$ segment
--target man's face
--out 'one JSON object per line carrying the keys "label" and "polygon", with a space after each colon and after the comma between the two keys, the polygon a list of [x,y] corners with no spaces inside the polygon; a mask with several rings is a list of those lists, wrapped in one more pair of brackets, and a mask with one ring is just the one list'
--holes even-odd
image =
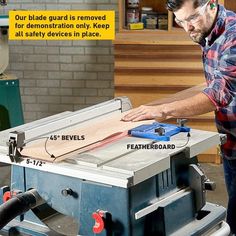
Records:
{"label": "man's face", "polygon": [[176,23],[183,27],[185,31],[189,34],[190,37],[194,42],[199,43],[205,38],[208,36],[213,24],[215,15],[213,15],[211,11],[209,6],[209,2],[202,6],[198,7],[195,9],[193,5],[193,1],[186,1],[182,7],[178,10],[174,12],[175,18]]}

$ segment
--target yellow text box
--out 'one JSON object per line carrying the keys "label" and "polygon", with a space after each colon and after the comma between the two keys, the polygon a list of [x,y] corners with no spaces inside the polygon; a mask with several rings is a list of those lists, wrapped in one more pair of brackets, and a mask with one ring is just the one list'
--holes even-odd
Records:
{"label": "yellow text box", "polygon": [[9,11],[9,39],[14,40],[113,40],[115,37],[115,11]]}

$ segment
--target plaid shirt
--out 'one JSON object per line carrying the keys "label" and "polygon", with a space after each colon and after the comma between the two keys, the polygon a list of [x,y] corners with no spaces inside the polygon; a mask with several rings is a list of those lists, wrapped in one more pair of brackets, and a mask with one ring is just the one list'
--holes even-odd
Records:
{"label": "plaid shirt", "polygon": [[203,56],[202,56],[207,84],[207,88],[203,90],[203,93],[207,95],[210,100],[216,105],[215,117],[216,125],[219,132],[222,133],[227,134],[227,143],[221,146],[222,154],[228,159],[236,159],[236,15],[234,12],[226,10],[223,6],[219,5],[218,13],[215,25],[210,34],[207,38],[205,43],[202,43]]}

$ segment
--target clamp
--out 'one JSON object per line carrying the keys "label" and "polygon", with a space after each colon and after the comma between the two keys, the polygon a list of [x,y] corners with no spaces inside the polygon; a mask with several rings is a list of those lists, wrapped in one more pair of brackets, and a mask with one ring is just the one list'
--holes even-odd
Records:
{"label": "clamp", "polygon": [[9,138],[9,142],[7,142],[8,147],[9,145],[8,154],[11,160],[11,162],[16,162],[16,163],[21,161],[22,160],[21,158],[22,156],[18,149],[20,148],[21,150],[24,145],[25,136],[24,132],[13,131],[12,133],[11,131]]}

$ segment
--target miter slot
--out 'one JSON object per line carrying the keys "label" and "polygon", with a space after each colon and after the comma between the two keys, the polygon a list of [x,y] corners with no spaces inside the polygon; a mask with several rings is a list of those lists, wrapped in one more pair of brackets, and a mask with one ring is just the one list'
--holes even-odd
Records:
{"label": "miter slot", "polygon": [[[128,150],[127,148],[127,144],[132,145],[140,144],[140,140],[136,138],[130,137],[125,137],[113,143],[109,144],[106,145],[91,151],[79,154],[76,154],[69,159],[66,160],[68,161],[82,165],[96,167],[100,167],[106,164],[115,160],[117,160],[124,156],[125,156],[137,150]],[[149,140],[142,140],[141,143],[145,145],[146,144],[150,144],[153,142]]]}
{"label": "miter slot", "polygon": [[114,156],[112,159],[109,155],[107,156],[96,156],[89,153],[86,153],[82,154],[80,158],[72,159],[70,159],[72,163],[75,162],[80,165],[89,166],[98,168],[110,162],[120,158],[129,153],[134,152],[132,151],[129,152],[119,156]]}

